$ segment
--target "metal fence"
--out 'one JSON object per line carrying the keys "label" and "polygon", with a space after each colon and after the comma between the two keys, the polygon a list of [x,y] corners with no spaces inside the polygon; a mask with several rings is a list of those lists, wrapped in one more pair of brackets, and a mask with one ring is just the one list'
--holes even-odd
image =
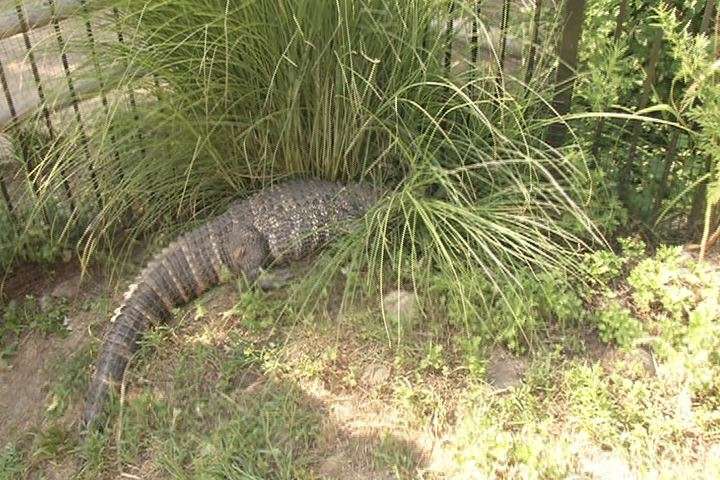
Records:
{"label": "metal fence", "polygon": [[[32,122],[34,133],[41,132],[51,144],[63,133],[73,129],[83,154],[89,158],[91,167],[82,181],[89,181],[98,189],[97,177],[93,169],[93,152],[88,140],[87,128],[92,128],[92,112],[108,110],[108,98],[104,88],[103,67],[87,55],[95,56],[97,40],[122,42],[127,40],[118,28],[118,11],[111,7],[112,2],[94,0],[0,0],[0,81],[4,99],[0,103],[0,193],[11,218],[15,215],[24,188],[32,188],[37,195],[39,175],[33,173],[36,166],[25,145],[29,143],[22,125]],[[525,78],[529,81],[537,69],[539,52],[544,51],[552,40],[550,35],[540,35],[543,0],[485,0],[454,0],[447,3],[448,10],[438,17],[448,19],[447,24],[435,26],[446,34],[447,42],[444,60],[447,69],[461,69],[466,62],[483,62],[496,67],[500,81],[503,71],[517,73],[525,67]],[[97,79],[75,78],[75,67],[89,60],[95,63]],[[71,210],[75,209],[73,186],[66,172],[61,172],[64,192]],[[553,12],[556,2],[545,0],[546,30],[551,30],[555,19]],[[135,108],[135,99],[132,92],[127,92],[130,108]],[[15,170],[9,166],[8,155],[16,155]],[[11,152],[13,145],[21,145],[20,151]],[[510,19],[517,27],[510,33]],[[82,45],[82,54],[72,47]],[[473,13],[483,21],[481,27]]]}
{"label": "metal fence", "polygon": [[[99,65],[95,79],[76,78],[75,73],[78,65],[87,62],[87,53],[94,53],[98,38],[106,40],[116,34],[108,23],[112,11],[100,10],[106,2],[82,0],[1,0],[0,5],[0,84],[4,99],[0,104],[0,192],[10,217],[14,220],[25,188],[31,188],[37,195],[39,176],[34,173],[33,156],[29,154],[30,145],[26,125],[32,122],[34,133],[43,135],[45,141],[52,145],[61,134],[72,130],[77,133],[81,149],[86,157],[91,158],[92,154],[86,130],[93,112],[100,107],[107,108],[107,99],[103,91],[102,71]],[[75,199],[67,172],[60,171],[66,198],[71,210],[75,209]],[[98,190],[98,186],[92,160],[88,178]]]}
{"label": "metal fence", "polygon": [[[37,194],[39,175],[35,174],[32,156],[22,147],[17,155],[25,175],[3,169],[3,155],[9,152],[8,137],[16,144],[25,145],[23,125],[32,121],[36,130],[41,130],[51,144],[62,131],[73,130],[83,154],[89,157],[91,167],[82,181],[90,181],[95,189],[99,189],[92,159],[95,153],[89,143],[87,130],[92,128],[93,112],[108,111],[108,96],[103,68],[94,57],[97,41],[129,41],[118,28],[119,14],[108,0],[0,0],[0,81],[4,99],[0,99],[0,194],[11,217],[20,209],[18,203],[24,189],[32,188]],[[511,75],[527,84],[544,87],[551,95],[554,91],[558,109],[569,108],[569,98],[563,97],[567,90],[557,90],[558,79],[571,82],[582,20],[568,17],[566,13],[574,8],[582,11],[586,0],[447,0],[435,26],[444,36],[446,43],[443,59],[446,71],[461,71],[465,65],[484,63],[496,76],[499,90],[504,88],[504,76]],[[653,86],[654,70],[662,38],[659,34],[645,60],[646,78],[638,108],[646,106]],[[75,78],[76,65],[93,61],[98,75],[95,79]],[[679,132],[674,132],[668,146],[668,156],[665,160],[664,176],[674,161]],[[64,172],[60,172],[67,201],[73,210],[75,201],[72,182]],[[621,0],[615,39],[623,32],[623,20],[628,8],[628,0]],[[631,135],[626,165],[631,165],[636,147],[637,134]],[[129,108],[135,108],[134,92],[125,92]],[[604,120],[599,119],[595,139],[603,136]],[[558,142],[553,136],[561,132],[550,132],[548,143]],[[82,56],[72,45],[84,45]],[[562,4],[567,16],[561,18]],[[563,50],[564,44],[571,46],[568,51]],[[555,68],[559,54],[560,68]],[[710,0],[707,12],[712,12]]]}

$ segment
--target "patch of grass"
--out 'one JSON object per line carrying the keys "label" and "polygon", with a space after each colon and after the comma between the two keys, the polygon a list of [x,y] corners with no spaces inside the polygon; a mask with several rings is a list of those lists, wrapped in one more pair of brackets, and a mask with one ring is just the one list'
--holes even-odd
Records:
{"label": "patch of grass", "polygon": [[241,399],[237,402],[228,399],[228,421],[217,426],[196,448],[197,455],[191,465],[196,475],[208,478],[297,478],[309,475],[308,469],[311,458],[309,454],[319,432],[321,417],[310,405],[303,402],[303,395],[297,390],[289,389],[276,385],[269,384],[264,386],[260,395],[252,399]]}
{"label": "patch of grass", "polygon": [[76,440],[72,430],[68,429],[56,424],[53,424],[34,435],[32,446],[32,457],[34,462],[41,462],[47,460],[62,460],[73,448]]}
{"label": "patch of grass", "polygon": [[[366,180],[387,190],[382,201],[346,234],[305,279],[298,304],[311,307],[325,300],[338,276],[347,286],[341,307],[367,292],[371,296],[397,284],[421,288],[441,276],[463,324],[477,322],[486,303],[505,302],[512,313],[497,320],[505,341],[520,350],[532,341],[532,331],[544,328],[545,319],[526,314],[516,298],[506,298],[497,292],[522,282],[526,271],[575,270],[580,251],[601,238],[583,211],[594,188],[580,146],[572,144],[560,151],[545,144],[544,134],[548,121],[545,100],[508,75],[502,95],[497,94],[497,77],[479,63],[465,62],[462,68],[447,71],[442,60],[447,46],[443,29],[449,10],[435,0],[411,0],[390,6],[383,0],[325,2],[274,0],[230,4],[219,0],[148,3],[144,0],[121,1],[119,27],[132,34],[124,44],[98,42],[102,65],[122,71],[120,88],[135,92],[137,112],[126,109],[126,96],[112,96],[108,118],[98,118],[91,140],[99,150],[97,170],[104,203],[83,231],[80,248],[86,258],[108,243],[115,228],[127,225],[125,252],[138,238],[170,236],[225,207],[230,199],[287,177],[312,176],[341,181]],[[462,280],[475,274],[491,291],[474,291]],[[78,171],[90,170],[78,160],[67,160]],[[83,195],[89,196],[92,182],[82,182]]]}
{"label": "patch of grass", "polygon": [[[10,170],[15,172],[12,180],[14,187],[14,219],[12,219],[5,208],[0,207],[0,273],[5,273],[23,262],[46,264],[71,257],[72,246],[81,238],[85,226],[91,222],[97,202],[97,194],[78,186],[84,180],[89,182],[87,166],[81,167],[77,164],[85,160],[83,149],[76,148],[80,141],[79,125],[70,122],[56,123],[54,139],[48,135],[43,119],[38,116],[30,118],[6,132],[11,140],[10,148],[2,152],[2,163],[7,162]],[[72,202],[68,197],[66,181],[67,177],[73,177],[71,188]],[[35,46],[39,49],[46,48],[42,45]],[[76,208],[71,208],[71,201]]]}
{"label": "patch of grass", "polygon": [[23,478],[26,470],[22,453],[11,443],[4,447],[0,454],[0,477],[4,480],[11,480]]}
{"label": "patch of grass", "polygon": [[23,301],[11,300],[4,307],[2,311],[2,323],[0,323],[0,359],[11,357],[17,345],[17,341],[22,334],[31,331],[39,332],[44,335],[57,334],[64,335],[68,332],[65,323],[68,308],[67,302],[61,299],[50,298],[45,306],[41,306],[39,301],[34,296],[26,296]]}
{"label": "patch of grass", "polygon": [[418,464],[417,452],[414,443],[396,437],[385,432],[380,438],[377,447],[373,450],[372,455],[375,468],[392,472],[397,480],[414,478]]}
{"label": "patch of grass", "polygon": [[[79,478],[111,478],[120,471],[184,478],[317,478],[326,457],[338,454],[347,464],[401,478],[417,478],[421,472],[431,478],[554,478],[590,476],[593,469],[698,478],[716,468],[710,455],[718,434],[718,341],[715,273],[664,252],[644,263],[638,245],[631,245],[619,256],[622,274],[605,280],[615,288],[617,310],[597,333],[611,336],[609,345],[598,343],[592,321],[609,310],[596,300],[609,298],[596,286],[569,287],[566,278],[528,273],[522,284],[528,294],[527,309],[548,325],[536,330],[523,359],[529,366],[519,384],[499,391],[485,382],[486,365],[499,338],[435,317],[449,313],[449,296],[436,295],[434,308],[425,308],[426,329],[419,323],[390,343],[376,307],[370,304],[338,319],[330,314],[277,329],[259,324],[265,316],[279,317],[290,292],[283,295],[249,294],[239,299],[237,312],[224,316],[210,298],[200,309],[195,304],[177,312],[181,318],[202,317],[202,321],[179,321],[148,336],[133,362],[122,404],[115,395],[105,432],[79,438],[64,422],[66,405],[81,388],[84,352],[79,352],[59,374],[48,401],[57,405],[46,413],[45,427],[18,444],[4,458],[8,471],[37,472],[64,457],[79,461]],[[664,273],[647,312],[635,306],[632,286],[621,276],[634,270]],[[682,310],[665,308],[665,292],[678,282],[694,291]],[[623,320],[630,313],[645,329],[639,347],[633,349]],[[365,372],[386,371],[376,385]],[[576,317],[578,307],[596,309],[593,315]],[[349,452],[358,437],[371,446]],[[498,299],[490,308],[502,312],[505,303]],[[432,459],[418,454],[432,451]],[[437,442],[428,450],[426,440]],[[342,421],[334,425],[335,413]]]}
{"label": "patch of grass", "polygon": [[90,345],[85,345],[76,352],[72,353],[66,360],[58,365],[57,370],[56,379],[50,390],[49,403],[45,410],[49,417],[54,418],[63,416],[70,405],[76,402],[82,402],[84,397],[86,387],[89,379],[87,366],[94,360],[94,351]]}

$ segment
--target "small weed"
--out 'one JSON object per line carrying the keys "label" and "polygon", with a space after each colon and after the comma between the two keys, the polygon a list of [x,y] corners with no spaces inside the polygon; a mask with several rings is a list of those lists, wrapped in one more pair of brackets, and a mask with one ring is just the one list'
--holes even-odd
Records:
{"label": "small weed", "polygon": [[36,331],[44,335],[55,334],[67,335],[66,321],[67,303],[63,300],[50,299],[46,305],[42,306],[34,296],[27,296],[22,302],[11,300],[5,307],[0,325],[0,345],[2,349],[0,358],[5,358],[12,355],[15,350],[14,340],[23,333],[29,331]]}
{"label": "small weed", "polygon": [[379,469],[392,471],[397,479],[412,479],[418,463],[417,455],[413,444],[405,440],[400,439],[386,432],[381,437],[377,446],[373,451],[373,462],[375,467]]}
{"label": "small weed", "polygon": [[645,254],[647,248],[645,242],[641,239],[637,237],[622,237],[617,239],[626,262],[627,261],[635,262],[641,259]]}
{"label": "small weed", "polygon": [[583,267],[590,278],[601,284],[606,284],[618,278],[622,272],[622,268],[625,260],[609,250],[599,250],[585,255]]}
{"label": "small weed", "polygon": [[237,316],[241,320],[243,325],[253,331],[257,332],[266,330],[275,325],[283,310],[284,302],[276,301],[270,298],[260,290],[251,288],[242,288],[237,302],[233,308],[224,314],[227,315]]}
{"label": "small weed", "polygon": [[637,320],[627,308],[623,308],[617,301],[610,299],[608,303],[599,311],[595,313],[595,317],[600,337],[606,343],[614,343],[621,347],[628,347],[643,334],[643,327],[639,320]]}
{"label": "small weed", "polygon": [[26,469],[22,453],[18,450],[14,444],[8,444],[0,452],[0,479],[5,480],[12,480],[24,478],[24,476]]}
{"label": "small weed", "polygon": [[461,348],[463,359],[463,363],[471,379],[481,379],[485,378],[487,367],[486,349],[484,347],[484,343],[482,338],[478,336],[471,336],[473,337],[461,339]]}
{"label": "small weed", "polygon": [[439,344],[435,344],[431,342],[427,346],[423,357],[420,362],[419,367],[420,371],[429,371],[439,373],[447,374],[448,368],[445,362],[443,351],[443,346]]}
{"label": "small weed", "polygon": [[447,417],[447,411],[443,399],[431,386],[426,384],[421,376],[417,375],[413,383],[408,379],[403,377],[399,378],[394,387],[394,397],[404,411],[408,412],[411,418],[422,424],[427,424],[439,429],[445,424]]}

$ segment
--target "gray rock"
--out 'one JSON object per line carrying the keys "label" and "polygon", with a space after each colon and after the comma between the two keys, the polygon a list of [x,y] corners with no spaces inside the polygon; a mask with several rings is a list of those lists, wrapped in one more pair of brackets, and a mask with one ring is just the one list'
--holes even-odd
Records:
{"label": "gray rock", "polygon": [[487,370],[487,377],[489,383],[498,389],[505,389],[514,387],[522,383],[524,375],[528,367],[527,361],[521,357],[517,357],[502,349],[497,349],[492,352],[488,361]]}
{"label": "gray rock", "polygon": [[414,323],[418,316],[419,310],[417,297],[414,293],[403,290],[395,290],[385,295],[383,299],[383,306],[385,314],[392,320],[397,321],[404,325],[409,325]]}
{"label": "gray rock", "polygon": [[74,299],[79,295],[80,291],[80,277],[75,277],[63,281],[57,284],[53,289],[49,295],[53,298],[58,298],[65,299],[69,300]]}
{"label": "gray rock", "polygon": [[372,363],[365,368],[360,379],[364,385],[371,388],[377,388],[386,384],[390,377],[390,368],[386,365],[376,363]]}

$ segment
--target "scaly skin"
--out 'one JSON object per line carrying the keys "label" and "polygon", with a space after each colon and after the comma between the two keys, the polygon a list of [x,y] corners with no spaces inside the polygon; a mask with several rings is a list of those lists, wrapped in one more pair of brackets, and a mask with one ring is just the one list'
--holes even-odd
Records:
{"label": "scaly skin", "polygon": [[262,267],[270,263],[282,263],[302,258],[321,247],[331,239],[334,226],[341,222],[362,216],[378,197],[378,191],[370,186],[358,184],[346,186],[336,183],[314,180],[296,180],[265,189],[243,200],[233,203],[225,213],[204,225],[184,235],[167,247],[148,264],[130,287],[121,306],[115,311],[88,391],[83,418],[84,426],[92,425],[102,412],[111,388],[115,388],[122,380],[129,359],[137,348],[140,336],[152,325],[170,318],[172,309],[194,299],[219,282],[224,270],[254,281]]}

